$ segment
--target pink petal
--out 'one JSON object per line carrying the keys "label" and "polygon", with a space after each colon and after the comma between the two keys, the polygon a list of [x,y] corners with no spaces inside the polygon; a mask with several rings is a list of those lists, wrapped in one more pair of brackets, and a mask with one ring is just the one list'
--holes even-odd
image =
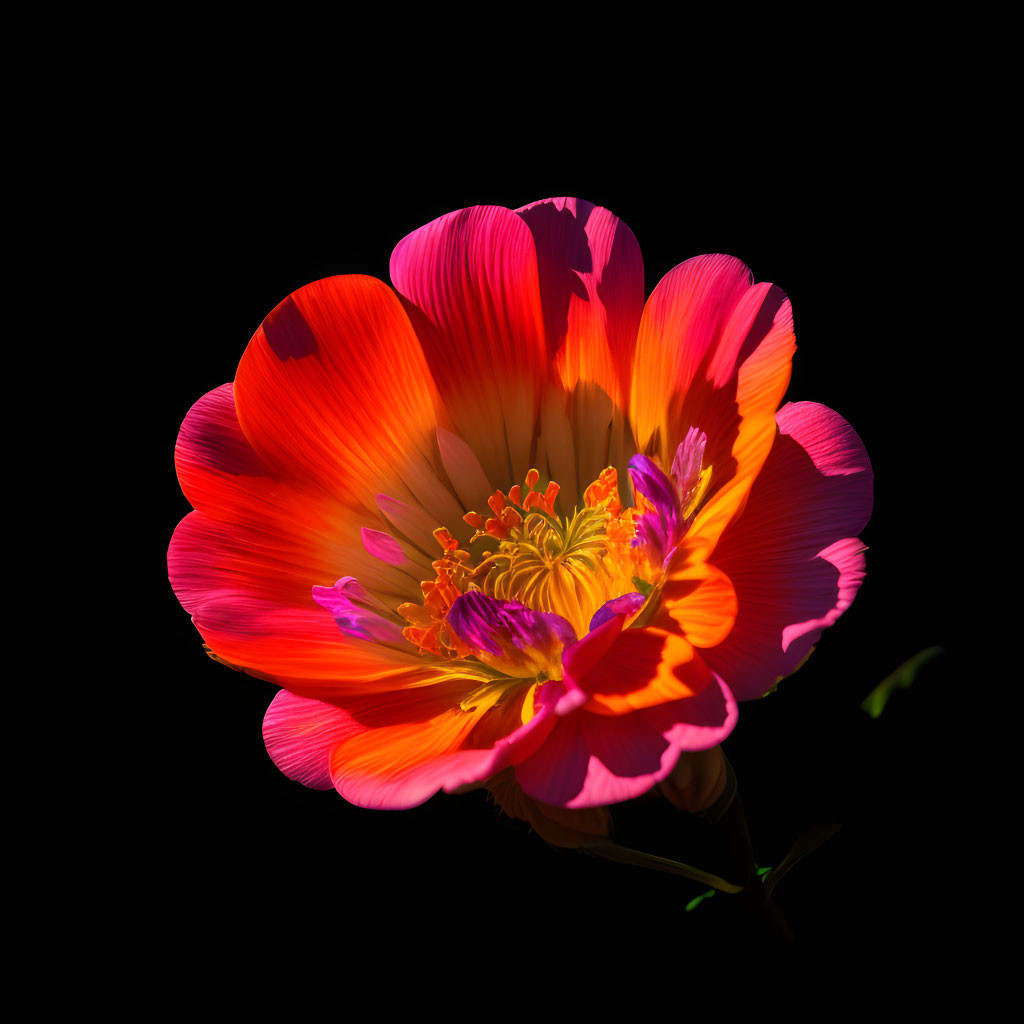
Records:
{"label": "pink petal", "polygon": [[599,715],[581,709],[560,719],[540,749],[516,767],[516,777],[527,794],[543,802],[564,807],[591,807],[627,800],[644,793],[673,770],[681,750],[705,749],[718,743],[730,733],[737,719],[736,705],[727,687],[718,679],[716,685],[707,687],[695,696],[622,715]]}
{"label": "pink petal", "polygon": [[856,433],[838,414],[816,403],[795,403],[778,412],[779,435],[754,486],[742,516],[726,531],[714,553],[715,564],[731,579],[739,602],[735,626],[722,645],[703,651],[706,662],[726,680],[740,700],[759,697],[798,666],[821,634],[850,605],[863,577],[863,545],[855,536],[869,520],[874,480],[867,455]]}
{"label": "pink petal", "polygon": [[480,206],[450,213],[411,233],[396,246],[391,259],[391,277],[404,302],[457,433],[469,443],[493,486],[509,486],[509,457],[514,481],[523,479],[528,469],[542,386],[548,371],[534,241],[524,221],[506,208]]}
{"label": "pink petal", "polygon": [[321,701],[301,697],[282,689],[270,704],[264,718],[263,735],[268,753],[275,764],[286,776],[313,789],[330,789],[333,785],[330,772],[330,754],[343,739],[363,731],[367,728],[355,721],[347,711]]}
{"label": "pink petal", "polygon": [[331,587],[312,587],[312,596],[315,602],[331,612],[340,631],[345,635],[352,638],[402,646],[406,643],[401,626],[386,617],[388,608],[375,600],[353,577],[343,577]]}
{"label": "pink petal", "polygon": [[363,527],[361,531],[361,537],[365,550],[374,557],[390,565],[397,567],[412,567],[399,542],[389,534],[376,530]]}

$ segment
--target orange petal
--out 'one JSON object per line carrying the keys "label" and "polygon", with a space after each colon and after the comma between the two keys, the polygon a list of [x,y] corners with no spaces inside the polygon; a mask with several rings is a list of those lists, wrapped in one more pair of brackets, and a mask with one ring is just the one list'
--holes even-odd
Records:
{"label": "orange petal", "polygon": [[[331,753],[330,768],[335,786],[344,797],[359,806],[397,809],[419,805],[443,787],[450,792],[484,780],[515,760],[533,753],[553,726],[553,722],[539,718],[524,725],[521,705],[528,690],[521,691],[505,708],[494,707],[497,691],[482,699],[468,712],[459,705],[479,681],[454,677],[439,685],[345,705],[352,717],[366,727],[366,731],[343,740]],[[506,742],[518,729],[520,750]]]}
{"label": "orange petal", "polygon": [[732,630],[737,614],[737,597],[731,580],[721,570],[693,556],[691,542],[687,538],[676,553],[661,591],[661,602],[659,610],[647,624],[674,632],[680,630],[687,640],[696,647],[707,648],[722,643]]}
{"label": "orange petal", "polygon": [[731,256],[717,255],[693,258],[672,270],[659,284],[645,306],[637,344],[631,400],[631,412],[639,451],[658,457],[667,467],[690,426],[696,426],[708,435],[704,462],[713,469],[707,498],[690,530],[707,556],[727,524],[741,511],[748,492],[770,449],[775,433],[774,414],[788,384],[791,359],[795,349],[790,304],[780,290],[768,284],[751,285],[748,268]]}
{"label": "orange petal", "polygon": [[653,628],[620,630],[623,622],[621,615],[594,629],[581,641],[565,650],[563,660],[567,681],[589,696],[585,710],[608,715],[616,715],[694,696],[707,686],[712,677],[690,643],[683,636]]}

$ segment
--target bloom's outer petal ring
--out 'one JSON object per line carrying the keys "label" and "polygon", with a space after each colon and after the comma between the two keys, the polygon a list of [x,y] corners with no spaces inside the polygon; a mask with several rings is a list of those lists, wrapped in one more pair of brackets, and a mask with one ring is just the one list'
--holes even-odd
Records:
{"label": "bloom's outer petal ring", "polygon": [[725,527],[741,513],[747,494],[770,449],[775,432],[774,414],[788,386],[792,356],[795,350],[790,303],[781,290],[766,283],[752,285],[750,270],[734,257],[716,254],[691,258],[670,271],[655,288],[645,306],[635,352],[630,412],[639,451],[658,456],[666,467],[690,427],[699,427],[708,437],[704,463],[713,469],[708,496],[689,530],[691,538],[699,541],[707,558]]}
{"label": "bloom's outer petal ring", "polygon": [[555,361],[564,389],[571,393],[579,380],[595,383],[620,406],[625,406],[629,390],[633,356],[644,300],[644,276],[641,250],[630,228],[606,209],[577,198],[559,197],[531,203],[514,211],[529,225],[535,243],[548,354]]}
{"label": "bloom's outer petal ring", "polygon": [[395,688],[402,685],[422,686],[450,675],[444,666],[426,664],[410,645],[408,652],[347,638],[341,635],[330,612],[316,604],[310,593],[305,600],[291,600],[275,574],[303,572],[271,552],[262,536],[235,525],[218,521],[195,510],[177,526],[168,551],[169,581],[211,651],[231,664],[309,697],[328,698]]}
{"label": "bloom's outer petal ring", "polygon": [[[279,603],[310,607],[310,589],[314,585],[329,585],[337,575],[337,564],[344,563],[374,595],[394,598],[393,604],[419,596],[418,578],[370,556],[360,539],[361,526],[380,526],[377,516],[356,514],[339,496],[267,465],[250,445],[237,421],[233,385],[228,383],[208,393],[195,402],[182,423],[175,449],[175,464],[183,492],[198,512],[236,532],[230,543],[237,551],[224,557],[223,566],[234,574],[236,584],[248,579],[263,598],[272,595]],[[220,588],[225,585],[216,579],[210,585]]]}
{"label": "bloom's outer petal ring", "polygon": [[751,492],[743,516],[728,528],[715,551],[715,561],[731,579],[739,602],[736,624],[722,644],[703,652],[709,665],[727,679],[740,700],[757,698],[800,665],[826,626],[833,624],[852,601],[864,577],[864,546],[855,536],[869,520],[874,481],[868,456],[855,432],[839,414],[815,402],[787,404],[778,414],[779,436]]}
{"label": "bloom's outer petal ring", "polygon": [[539,750],[516,767],[516,777],[527,794],[543,802],[562,807],[591,807],[624,801],[644,793],[673,770],[682,750],[702,750],[716,745],[732,731],[738,716],[736,701],[723,681],[715,677],[715,682],[690,699],[665,703],[626,715],[608,716],[591,714],[584,708],[560,719]]}
{"label": "bloom's outer petal ring", "polygon": [[263,461],[282,475],[298,477],[312,488],[328,492],[353,509],[379,516],[377,494],[423,506],[438,521],[457,520],[463,510],[441,478],[442,474],[436,439],[440,399],[420,344],[398,297],[386,284],[369,276],[349,275],[318,280],[292,293],[268,315],[249,343],[240,362],[235,381],[235,400],[240,429]]}
{"label": "bloom's outer petal ring", "polygon": [[542,388],[549,375],[535,246],[529,229],[523,219],[503,207],[477,206],[447,214],[407,235],[392,251],[390,275],[421,342],[423,352],[457,432],[472,447],[492,486],[508,486],[509,480],[522,480],[529,468]]}
{"label": "bloom's outer petal ring", "polygon": [[[393,759],[392,753],[381,746],[381,738],[364,733],[344,739],[331,753],[330,769],[334,786],[345,799],[361,808],[406,809],[420,805],[441,790],[450,793],[470,784],[482,782],[532,753],[554,727],[554,715],[542,710],[513,733],[500,739],[489,749],[459,748],[484,715],[452,711],[448,722],[435,729],[429,738],[440,746],[432,755],[403,767]],[[413,723],[408,727],[397,727],[400,741],[422,738],[422,723]]]}

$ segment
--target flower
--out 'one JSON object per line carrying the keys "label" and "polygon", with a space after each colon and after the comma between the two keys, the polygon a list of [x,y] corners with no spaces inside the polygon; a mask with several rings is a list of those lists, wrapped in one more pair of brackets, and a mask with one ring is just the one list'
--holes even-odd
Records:
{"label": "flower", "polygon": [[503,806],[566,845],[606,833],[605,805],[638,796],[658,784],[676,805],[697,811],[723,791],[722,761],[712,752],[736,725],[737,702],[760,697],[801,664],[824,629],[849,606],[864,576],[863,546],[856,536],[870,517],[873,475],[854,430],[834,411],[807,401],[780,407],[795,347],[790,302],[773,284],[755,284],[742,262],[726,255],[696,256],[669,272],[645,302],[641,254],[631,230],[608,211],[577,199],[550,199],[522,208],[475,207],[443,216],[401,240],[391,257],[392,288],[368,276],[339,276],[301,287],[271,311],[242,355],[235,380],[200,398],[182,424],[175,455],[181,488],[195,509],[177,527],[168,556],[171,583],[214,657],[281,686],[266,715],[263,734],[271,757],[286,775],[314,788],[331,788],[361,807],[410,808],[438,793],[487,784]]}

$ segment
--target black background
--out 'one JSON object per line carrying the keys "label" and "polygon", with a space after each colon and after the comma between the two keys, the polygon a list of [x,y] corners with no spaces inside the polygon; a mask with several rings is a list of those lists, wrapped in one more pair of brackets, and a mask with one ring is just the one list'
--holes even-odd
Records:
{"label": "black background", "polygon": [[[931,263],[957,229],[954,212],[935,215],[929,135],[892,122],[834,130],[780,125],[774,142],[727,155],[716,146],[651,145],[631,123],[616,122],[593,144],[563,149],[516,126],[503,136],[377,135],[371,127],[347,125],[324,150],[299,147],[284,124],[259,137],[179,124],[150,162],[138,212],[145,280],[138,292],[145,332],[137,341],[135,558],[126,572],[153,585],[131,613],[139,651],[130,669],[142,716],[139,792],[124,796],[130,841],[124,855],[142,916],[190,933],[188,959],[213,965],[242,943],[292,949],[388,948],[439,963],[475,963],[482,934],[514,937],[524,923],[580,955],[591,946],[663,958],[687,944],[773,944],[722,894],[685,914],[698,885],[549,848],[522,823],[506,819],[480,794],[440,796],[412,812],[375,812],[352,807],[336,794],[308,791],[279,774],[262,747],[261,720],[276,688],[213,663],[166,582],[166,548],[176,523],[190,510],[174,479],[173,450],[177,428],[192,402],[231,378],[247,341],[266,313],[290,291],[322,276],[363,272],[387,281],[390,250],[409,231],[450,210],[481,203],[517,207],[546,196],[575,194],[611,209],[633,229],[643,251],[647,293],[677,263],[700,252],[728,252],[786,291],[793,302],[798,349],[787,399],[823,402],[846,417],[864,440],[877,476],[873,518],[862,535],[869,548],[867,578],[851,610],[825,634],[809,663],[766,700],[741,706],[740,724],[724,746],[736,770],[759,864],[776,865],[803,830],[820,823],[842,823],[842,831],[795,869],[777,890],[777,900],[797,937],[796,955],[870,959],[913,946],[953,941],[959,896],[944,868],[961,847],[955,823],[967,801],[956,738],[964,726],[951,694],[960,645],[947,596],[948,462],[958,427],[943,401],[950,385]],[[947,652],[873,722],[857,706],[874,685],[911,655],[936,643]],[[714,869],[716,853],[704,829],[690,829],[677,838],[676,857]]]}

